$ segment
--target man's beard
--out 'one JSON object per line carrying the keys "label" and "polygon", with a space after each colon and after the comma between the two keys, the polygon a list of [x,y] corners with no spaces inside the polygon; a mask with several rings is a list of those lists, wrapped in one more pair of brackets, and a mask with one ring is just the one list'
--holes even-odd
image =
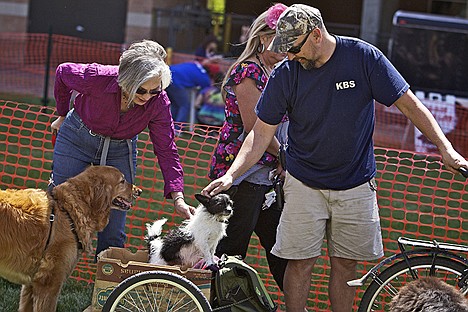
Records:
{"label": "man's beard", "polygon": [[310,70],[318,68],[315,60],[312,60],[303,58],[303,61],[301,62],[300,63],[302,67],[306,70]]}

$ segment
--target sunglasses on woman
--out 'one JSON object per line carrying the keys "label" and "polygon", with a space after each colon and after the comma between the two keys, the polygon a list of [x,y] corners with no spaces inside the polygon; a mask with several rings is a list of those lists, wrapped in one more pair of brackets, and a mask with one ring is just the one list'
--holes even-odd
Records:
{"label": "sunglasses on woman", "polygon": [[158,88],[153,89],[149,90],[145,90],[147,89],[140,87],[134,92],[137,94],[142,95],[146,95],[148,93],[152,96],[158,95],[163,91],[162,87],[162,83],[161,81],[161,86]]}
{"label": "sunglasses on woman", "polygon": [[309,32],[300,44],[296,46],[291,47],[287,52],[288,53],[294,54],[298,54],[301,50],[303,46],[307,40],[311,32]]}

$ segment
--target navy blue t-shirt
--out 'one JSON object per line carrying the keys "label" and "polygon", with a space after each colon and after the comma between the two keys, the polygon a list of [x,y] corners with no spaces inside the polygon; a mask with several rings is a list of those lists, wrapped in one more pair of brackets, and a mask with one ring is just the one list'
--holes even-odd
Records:
{"label": "navy blue t-shirt", "polygon": [[290,120],[288,132],[289,139],[286,159],[288,172],[296,178],[311,187],[323,189],[345,190],[359,185],[375,177],[376,167],[372,137],[374,129],[374,99],[380,103],[390,106],[409,89],[409,85],[384,55],[375,47],[359,39],[336,36],[337,43],[335,51],[329,61],[317,69],[305,70],[298,61],[284,61],[273,72],[257,105],[257,115],[263,121],[272,125],[278,125],[286,111]]}

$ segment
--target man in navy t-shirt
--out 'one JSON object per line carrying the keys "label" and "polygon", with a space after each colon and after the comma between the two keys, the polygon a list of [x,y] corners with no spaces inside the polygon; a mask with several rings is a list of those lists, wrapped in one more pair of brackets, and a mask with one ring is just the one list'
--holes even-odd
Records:
{"label": "man in navy t-shirt", "polygon": [[284,11],[278,21],[275,38],[269,49],[275,52],[285,52],[289,57],[274,70],[257,105],[257,122],[247,137],[233,165],[226,174],[206,187],[202,193],[212,195],[230,187],[232,181],[257,161],[270,142],[283,115],[287,112],[290,120],[288,134],[289,140],[286,155],[287,173],[284,184],[285,205],[277,232],[277,241],[271,253],[289,260],[284,279],[285,304],[288,312],[304,311],[307,301],[312,270],[317,258],[321,255],[322,239],[326,236],[331,265],[329,295],[333,311],[351,311],[356,290],[345,283],[355,278],[357,261],[378,259],[383,256],[383,249],[374,178],[376,170],[372,138],[374,127],[374,100],[387,106],[394,105],[414,123],[439,149],[446,168],[455,173],[460,166],[468,167],[468,162],[454,150],[431,114],[410,90],[408,84],[389,61],[377,48],[359,39],[332,35],[326,31],[319,9],[297,3]]}

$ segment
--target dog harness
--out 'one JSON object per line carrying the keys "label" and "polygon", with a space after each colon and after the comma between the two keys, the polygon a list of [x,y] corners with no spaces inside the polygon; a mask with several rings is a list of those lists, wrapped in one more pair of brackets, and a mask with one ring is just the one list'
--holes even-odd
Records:
{"label": "dog harness", "polygon": [[[61,210],[65,212],[70,222],[71,229],[73,234],[74,234],[77,244],[77,249],[79,250],[83,250],[83,246],[79,239],[78,235],[75,228],[75,225],[70,215],[67,210]],[[50,242],[52,232],[53,224],[55,220],[55,205],[52,205],[52,209],[49,218],[50,225],[49,229],[49,233],[44,250],[47,250],[47,248]],[[49,194],[55,202],[57,201],[51,192],[49,192]]]}

